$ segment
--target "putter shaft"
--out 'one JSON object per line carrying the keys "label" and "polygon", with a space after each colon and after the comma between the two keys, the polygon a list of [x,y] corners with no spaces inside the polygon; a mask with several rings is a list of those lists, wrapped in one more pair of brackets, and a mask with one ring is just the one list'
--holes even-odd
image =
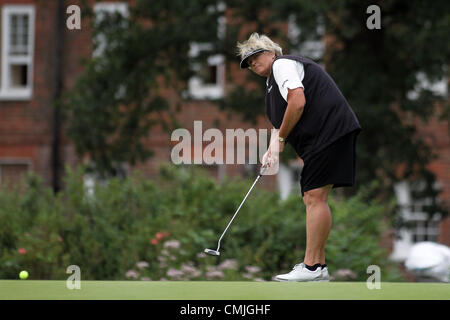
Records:
{"label": "putter shaft", "polygon": [[223,237],[227,231],[237,214],[245,201],[255,185],[260,178],[264,172],[266,167],[263,167],[260,173],[256,179],[247,193],[240,205],[228,224],[218,241],[218,246],[216,251],[219,252],[220,247],[220,243]]}

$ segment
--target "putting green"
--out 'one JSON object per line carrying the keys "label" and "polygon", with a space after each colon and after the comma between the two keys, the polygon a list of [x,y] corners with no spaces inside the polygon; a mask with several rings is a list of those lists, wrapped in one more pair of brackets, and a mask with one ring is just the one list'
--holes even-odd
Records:
{"label": "putting green", "polygon": [[396,283],[382,282],[380,289],[369,290],[365,282],[293,283],[265,282],[232,282],[198,281],[185,282],[171,281],[164,282],[150,281],[81,281],[81,289],[69,290],[66,286],[66,281],[34,280],[0,280],[0,300],[32,300],[36,299],[43,300],[114,300],[118,299],[123,300],[337,300],[450,300],[450,284],[440,283]]}

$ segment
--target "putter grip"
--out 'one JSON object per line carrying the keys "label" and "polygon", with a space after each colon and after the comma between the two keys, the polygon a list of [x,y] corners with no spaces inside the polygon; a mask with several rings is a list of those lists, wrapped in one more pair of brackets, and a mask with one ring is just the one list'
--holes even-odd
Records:
{"label": "putter grip", "polygon": [[267,168],[267,165],[265,165],[261,167],[260,171],[260,175],[263,175]]}

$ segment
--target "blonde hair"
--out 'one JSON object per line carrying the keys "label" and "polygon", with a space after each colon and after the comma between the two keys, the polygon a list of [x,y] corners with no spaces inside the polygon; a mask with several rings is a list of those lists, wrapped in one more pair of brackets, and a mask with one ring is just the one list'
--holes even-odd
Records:
{"label": "blonde hair", "polygon": [[255,32],[250,35],[249,39],[241,43],[237,42],[237,55],[241,55],[240,56],[242,60],[248,53],[258,49],[262,49],[274,52],[276,56],[282,56],[282,49],[280,45],[274,42],[268,37],[264,35],[260,35]]}

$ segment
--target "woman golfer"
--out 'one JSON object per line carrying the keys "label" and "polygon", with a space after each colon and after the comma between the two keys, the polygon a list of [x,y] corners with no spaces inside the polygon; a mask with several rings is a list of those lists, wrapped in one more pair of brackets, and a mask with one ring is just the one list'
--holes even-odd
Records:
{"label": "woman golfer", "polygon": [[331,214],[327,201],[328,195],[332,188],[354,185],[355,178],[355,140],[361,128],[353,111],[333,80],[322,67],[310,60],[300,56],[282,55],[282,48],[266,36],[254,33],[245,41],[237,45],[241,59],[240,67],[249,69],[258,75],[267,78],[267,86],[265,100],[267,116],[277,132],[271,139],[269,147],[262,160],[263,165],[271,166],[278,158],[278,153],[283,151],[285,143],[290,143],[304,163],[300,183],[303,200],[306,206],[306,248],[303,262],[295,265],[292,272],[275,276],[276,281],[328,281],[329,277],[325,259],[325,246],[332,224]]}

